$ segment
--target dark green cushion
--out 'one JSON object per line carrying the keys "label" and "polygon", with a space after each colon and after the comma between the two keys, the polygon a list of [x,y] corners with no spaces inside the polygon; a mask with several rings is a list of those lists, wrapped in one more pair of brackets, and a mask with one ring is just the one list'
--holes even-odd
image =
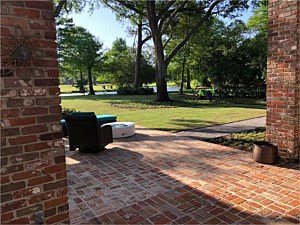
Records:
{"label": "dark green cushion", "polygon": [[[101,114],[103,115],[99,115],[95,116],[97,117],[97,122],[111,122],[116,121],[117,117],[117,116],[109,114]],[[93,115],[95,114],[92,112],[74,112],[70,114],[73,115],[80,115],[84,116]],[[63,118],[60,122],[61,125],[63,126],[67,126],[66,122]]]}
{"label": "dark green cushion", "polygon": [[67,124],[65,120],[63,118],[61,121],[60,119],[60,124],[63,126],[67,126]]}
{"label": "dark green cushion", "polygon": [[96,113],[92,112],[73,112],[69,115],[83,116],[88,116],[93,115]]}
{"label": "dark green cushion", "polygon": [[97,115],[96,118],[97,116],[97,121],[99,122],[112,121],[116,121],[117,117],[114,115],[107,114],[103,114],[101,115]]}

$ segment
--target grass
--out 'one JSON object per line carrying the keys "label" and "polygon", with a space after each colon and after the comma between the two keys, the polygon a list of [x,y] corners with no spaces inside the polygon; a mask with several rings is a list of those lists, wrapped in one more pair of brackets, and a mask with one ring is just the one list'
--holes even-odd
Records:
{"label": "grass", "polygon": [[[167,82],[167,86],[170,87],[174,87],[178,86],[178,84],[177,86],[175,82]],[[149,87],[155,87],[156,85],[156,83],[154,82],[146,85]]]}
{"label": "grass", "polygon": [[250,148],[254,143],[256,141],[264,141],[265,139],[265,128],[259,128],[254,130],[245,132],[237,133],[222,137],[208,140],[208,142],[223,145],[234,148],[246,151],[250,150]]}
{"label": "grass", "polygon": [[[97,92],[104,91],[111,91],[116,89],[116,86],[113,86],[113,88],[111,88],[111,84],[98,84],[93,86],[95,91]],[[77,89],[75,86],[63,84],[59,86],[60,88],[61,93],[69,93],[78,91],[78,87]],[[176,86],[174,82],[170,82],[169,81],[168,86]],[[154,83],[152,83],[147,86],[151,87],[155,87],[157,85]],[[84,86],[86,87],[88,91],[88,85]],[[103,85],[105,85],[105,89],[103,89]]]}
{"label": "grass", "polygon": [[92,111],[98,114],[113,114],[117,116],[119,121],[131,121],[136,123],[137,125],[149,128],[173,132],[226,123],[264,116],[266,112],[265,107],[265,102],[261,101],[240,99],[232,99],[228,100],[216,99],[212,101],[204,100],[197,100],[191,95],[180,96],[176,93],[170,93],[170,97],[174,100],[172,102],[164,103],[154,102],[156,95],[144,96],[130,96],[108,95],[86,96],[82,96],[62,97],[62,107],[73,108],[77,111]]}

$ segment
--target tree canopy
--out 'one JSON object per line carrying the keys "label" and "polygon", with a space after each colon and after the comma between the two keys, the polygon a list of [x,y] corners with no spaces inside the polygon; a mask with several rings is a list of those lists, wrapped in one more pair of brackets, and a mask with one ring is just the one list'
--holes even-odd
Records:
{"label": "tree canopy", "polygon": [[[135,58],[134,49],[128,47],[125,40],[121,38],[117,38],[113,43],[111,49],[105,53],[105,60],[103,65],[105,74],[109,77],[110,82],[117,85],[118,87],[127,86],[133,86],[134,81],[135,67]],[[141,72],[142,76],[140,81],[145,84],[150,83],[154,81],[155,72],[153,67],[148,61],[145,57],[142,57],[141,62]]]}
{"label": "tree canopy", "polygon": [[61,19],[60,23],[61,27],[59,28],[57,33],[58,37],[58,57],[60,65],[61,70],[70,73],[73,71],[73,77],[79,72],[80,76],[80,81],[83,82],[83,75],[86,70],[87,76],[89,84],[89,94],[94,95],[92,75],[92,69],[101,59],[102,52],[101,51],[103,44],[95,37],[88,31],[84,28],[73,24],[72,20],[68,19]]}

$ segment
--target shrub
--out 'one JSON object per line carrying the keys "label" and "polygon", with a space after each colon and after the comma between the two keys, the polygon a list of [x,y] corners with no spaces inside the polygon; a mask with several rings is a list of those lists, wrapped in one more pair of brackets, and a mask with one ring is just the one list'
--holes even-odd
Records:
{"label": "shrub", "polygon": [[64,117],[74,112],[76,112],[76,110],[72,108],[68,108],[64,107],[62,109],[62,114],[64,120],[66,118]]}
{"label": "shrub", "polygon": [[137,94],[144,95],[150,95],[154,93],[154,89],[151,87],[143,87],[141,88],[140,88],[136,90]]}
{"label": "shrub", "polygon": [[80,93],[85,93],[87,90],[88,89],[84,86],[87,85],[87,80],[84,80],[80,81],[82,80],[77,80],[77,85],[76,83],[75,87],[78,88]]}
{"label": "shrub", "polygon": [[117,94],[120,95],[132,95],[134,90],[134,88],[130,86],[122,86],[117,89]]}
{"label": "shrub", "polygon": [[151,87],[152,88],[147,87],[143,87],[136,89],[131,86],[121,86],[123,87],[119,87],[117,91],[117,94],[122,95],[149,95],[154,93],[154,89]]}
{"label": "shrub", "polygon": [[227,97],[240,97],[259,98],[265,98],[266,96],[266,88],[264,87],[238,87],[224,86],[222,87],[218,87],[216,91],[217,96],[226,98]]}

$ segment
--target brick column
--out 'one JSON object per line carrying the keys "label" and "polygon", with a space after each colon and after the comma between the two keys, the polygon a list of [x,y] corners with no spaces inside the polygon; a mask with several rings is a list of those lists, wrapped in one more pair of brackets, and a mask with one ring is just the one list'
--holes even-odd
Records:
{"label": "brick column", "polygon": [[269,11],[268,62],[267,85],[267,124],[266,139],[271,142],[277,145],[281,154],[285,154],[291,158],[297,158],[299,155],[299,132],[300,90],[299,84],[300,76],[300,28],[300,1],[296,0],[269,0]]}
{"label": "brick column", "polygon": [[59,95],[58,66],[56,58],[55,25],[53,14],[52,0],[38,1],[1,1],[1,126],[1,224],[9,223],[14,224],[43,223],[48,224],[57,222],[62,223],[69,223],[65,154],[62,144],[62,134],[59,122],[61,115],[60,99]]}

